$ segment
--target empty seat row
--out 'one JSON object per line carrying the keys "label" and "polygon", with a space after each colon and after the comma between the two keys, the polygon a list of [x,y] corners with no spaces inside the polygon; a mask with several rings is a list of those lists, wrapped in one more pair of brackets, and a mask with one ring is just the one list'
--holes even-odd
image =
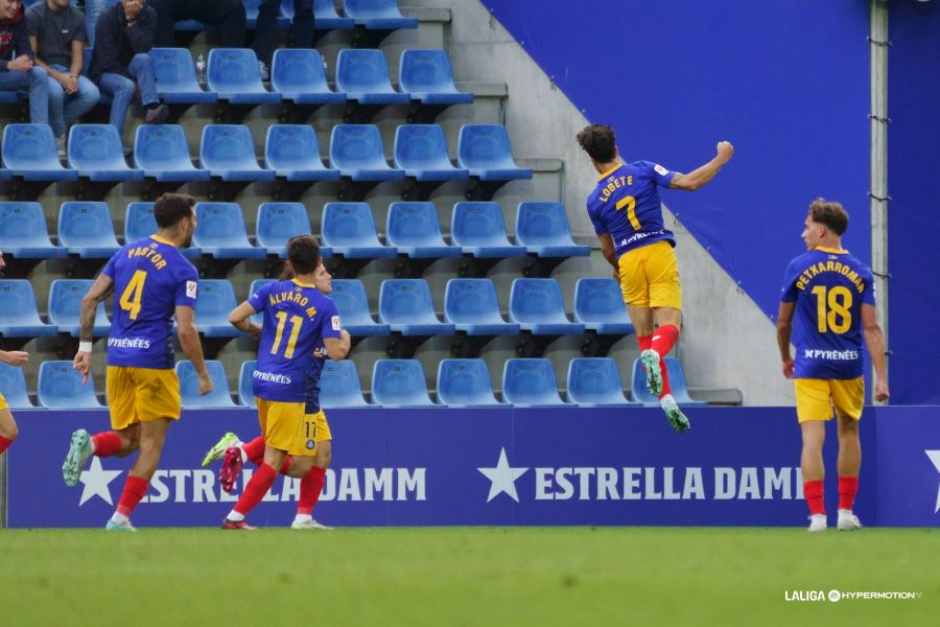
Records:
{"label": "empty seat row", "polygon": [[[575,244],[571,236],[565,208],[557,202],[522,202],[517,208],[515,244],[508,239],[501,206],[495,203],[459,202],[453,206],[451,243],[444,241],[435,204],[430,202],[398,202],[390,204],[387,214],[387,245],[379,240],[372,210],[367,203],[328,203],[324,208],[321,224],[324,257],[336,254],[351,258],[372,258],[393,257],[400,254],[415,258],[438,258],[465,254],[480,257],[509,257],[533,254],[543,257],[587,256],[590,247]],[[69,201],[62,204],[57,218],[59,245],[51,243],[42,207],[38,202],[0,202],[0,251],[22,259],[43,259],[75,255],[84,258],[108,258],[119,248],[108,204],[96,201]],[[257,209],[255,246],[249,239],[242,209],[235,203],[200,202],[196,204],[197,224],[192,246],[183,252],[191,256],[205,255],[219,258],[262,258],[269,254],[285,258],[287,241],[293,236],[312,233],[309,215],[303,204],[294,202],[264,202]],[[128,205],[125,216],[124,242],[132,242],[148,237],[157,231],[152,202],[135,202]]]}
{"label": "empty seat row", "polygon": [[[576,284],[574,298],[574,321],[567,317],[559,284],[553,279],[522,279],[513,280],[509,298],[509,322],[501,315],[495,284],[490,279],[450,279],[445,286],[443,321],[435,313],[428,283],[421,279],[389,279],[382,282],[378,302],[378,322],[372,315],[363,283],[355,279],[333,280],[333,296],[345,327],[354,336],[386,335],[395,331],[409,336],[450,335],[458,331],[474,336],[516,335],[521,329],[537,335],[570,335],[592,330],[600,334],[625,335],[634,332],[615,281],[607,278],[581,278]],[[56,279],[51,284],[48,303],[49,322],[45,323],[39,315],[31,283],[24,279],[2,279],[0,283],[0,298],[5,304],[0,316],[0,337],[37,337],[65,333],[75,337],[79,335],[80,301],[93,282],[89,279]],[[238,305],[232,282],[222,279],[202,279],[196,305],[196,319],[199,330],[206,337],[236,337],[242,334],[227,322],[228,314]],[[94,337],[107,336],[109,321],[102,302],[98,308],[94,328]],[[273,279],[260,279],[252,282],[249,293],[254,293]]]}
{"label": "empty seat row", "polygon": [[[317,30],[348,30],[358,26],[370,30],[384,30],[413,29],[418,27],[417,19],[405,17],[401,14],[396,0],[342,0],[342,14],[338,11],[334,0],[314,0],[313,8]],[[247,20],[249,28],[254,28],[258,17],[261,0],[244,0]],[[285,24],[294,17],[294,0],[283,0],[280,6],[279,24]],[[202,25],[197,22],[195,24],[177,25],[177,30],[199,29]]]}
{"label": "empty seat row", "polygon": [[[326,408],[377,406],[388,407],[412,407],[589,406],[624,406],[632,404],[655,405],[659,402],[646,391],[644,371],[637,359],[632,368],[632,400],[625,395],[616,362],[610,358],[575,358],[569,363],[567,374],[567,399],[563,399],[558,390],[553,365],[548,359],[509,359],[504,364],[502,376],[502,400],[495,398],[487,365],[483,359],[444,359],[439,362],[437,373],[437,402],[432,401],[427,389],[423,367],[417,359],[380,359],[374,363],[372,371],[372,403],[367,403],[363,395],[359,376],[353,361],[327,361],[322,372],[320,384],[320,403]],[[41,364],[38,375],[37,394],[40,407],[55,409],[92,409],[101,407],[92,379],[84,384],[70,361],[48,361]],[[176,365],[184,408],[194,409],[235,407],[223,366],[218,360],[207,360],[207,366],[214,385],[213,392],[206,396],[199,396],[197,377],[190,361],[181,361]],[[32,408],[22,370],[0,363],[0,391],[14,409]],[[666,358],[673,391],[679,404],[701,404],[689,396],[684,374],[678,359]],[[255,361],[242,363],[239,376],[238,405],[253,407],[252,378]]]}

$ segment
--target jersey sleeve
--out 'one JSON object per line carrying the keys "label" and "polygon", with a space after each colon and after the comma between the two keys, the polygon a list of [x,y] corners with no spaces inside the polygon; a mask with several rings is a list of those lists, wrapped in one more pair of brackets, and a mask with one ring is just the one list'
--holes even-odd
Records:
{"label": "jersey sleeve", "polygon": [[798,276],[798,272],[796,270],[796,262],[792,261],[788,266],[785,272],[783,285],[780,298],[781,302],[790,303],[796,302],[798,295],[798,290],[796,286],[796,276]]}
{"label": "jersey sleeve", "polygon": [[110,277],[113,281],[116,270],[114,266],[117,264],[117,260],[121,255],[124,251],[123,247],[122,249],[111,255],[111,257],[101,270],[101,274]]}
{"label": "jersey sleeve", "polygon": [[863,291],[861,295],[863,304],[875,306],[876,302],[875,287],[873,273],[869,271],[867,271],[863,279]]}
{"label": "jersey sleeve", "polygon": [[596,208],[592,206],[590,200],[587,205],[587,212],[594,228],[596,234],[600,236],[608,233],[609,231],[606,225],[599,214],[599,212]]}
{"label": "jersey sleeve", "polygon": [[186,306],[195,309],[198,292],[198,273],[192,265],[188,264],[180,271],[176,289],[175,302],[175,306]]}
{"label": "jersey sleeve", "polygon": [[249,296],[248,302],[256,312],[262,312],[266,307],[268,300],[268,295],[271,289],[271,287],[275,283],[269,283]]}
{"label": "jersey sleeve", "polygon": [[320,330],[322,338],[339,338],[342,329],[341,320],[338,311],[334,302],[329,299],[325,299],[320,309],[321,319],[321,326]]}
{"label": "jersey sleeve", "polygon": [[658,186],[669,188],[676,173],[657,163],[646,161],[637,162],[641,167]]}

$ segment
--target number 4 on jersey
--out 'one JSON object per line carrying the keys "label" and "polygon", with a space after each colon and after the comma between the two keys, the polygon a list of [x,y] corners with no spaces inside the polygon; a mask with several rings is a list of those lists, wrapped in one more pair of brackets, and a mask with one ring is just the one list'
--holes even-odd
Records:
{"label": "number 4 on jersey", "polygon": [[145,283],[148,275],[144,270],[137,270],[134,274],[122,293],[119,302],[121,309],[128,312],[130,320],[137,320],[142,306],[142,300]]}

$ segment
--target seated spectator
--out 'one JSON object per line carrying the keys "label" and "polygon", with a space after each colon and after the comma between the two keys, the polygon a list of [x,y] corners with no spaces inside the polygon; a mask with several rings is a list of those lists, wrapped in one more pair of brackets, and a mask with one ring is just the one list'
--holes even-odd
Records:
{"label": "seated spectator", "polygon": [[245,46],[246,28],[246,12],[242,0],[151,0],[150,4],[156,11],[159,21],[154,45],[158,47],[175,47],[175,23],[179,21],[196,20],[212,28],[217,32],[220,47],[240,48]]}
{"label": "seated spectator", "polygon": [[35,63],[48,73],[49,121],[53,132],[63,153],[67,127],[97,104],[101,95],[96,85],[82,75],[86,37],[84,18],[81,12],[70,5],[68,0],[43,0],[31,6],[27,12],[26,19],[30,44],[35,53]]}
{"label": "seated spectator", "polygon": [[48,97],[48,76],[45,70],[34,64],[34,55],[29,43],[23,6],[20,0],[0,0],[0,91],[21,91],[28,90],[30,118],[31,123],[48,123],[49,106]]}
{"label": "seated spectator", "polygon": [[145,5],[144,0],[122,0],[102,13],[96,26],[95,45],[91,69],[92,77],[97,81],[102,92],[113,97],[110,121],[122,134],[128,109],[135,92],[135,87],[139,90],[141,102],[146,110],[145,122],[149,124],[164,122],[170,113],[167,105],[161,103],[157,94],[151,58],[149,52],[153,46],[157,17],[153,8]]}
{"label": "seated spectator", "polygon": [[[254,49],[259,60],[263,63],[262,74],[265,79],[271,64],[274,51],[278,20],[280,14],[281,0],[262,0],[258,14],[254,44]],[[313,48],[314,24],[313,0],[293,0],[294,14],[288,40],[290,48]]]}

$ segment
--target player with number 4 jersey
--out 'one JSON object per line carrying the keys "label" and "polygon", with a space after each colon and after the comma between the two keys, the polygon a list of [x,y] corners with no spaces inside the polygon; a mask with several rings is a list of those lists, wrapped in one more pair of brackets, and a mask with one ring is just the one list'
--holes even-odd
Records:
{"label": "player with number 4 jersey", "polygon": [[166,193],[155,202],[154,215],[159,231],[147,239],[126,244],[109,260],[81,303],[81,341],[73,365],[86,381],[91,371],[92,330],[98,304],[113,291],[113,319],[107,343],[106,390],[112,430],[91,436],[82,428],[72,434],[69,450],[62,468],[65,484],[75,486],[89,457],[124,456],[139,448],[140,454],[130,472],[116,511],[107,525],[107,529],[134,530],[128,518],[148,489],[149,482],[159,463],[168,426],[181,416],[181,401],[178,378],[175,372],[172,338],[174,316],[182,350],[192,362],[199,378],[200,394],[207,394],[212,389],[194,321],[198,284],[198,272],[178,249],[190,243],[196,224],[193,196]]}

